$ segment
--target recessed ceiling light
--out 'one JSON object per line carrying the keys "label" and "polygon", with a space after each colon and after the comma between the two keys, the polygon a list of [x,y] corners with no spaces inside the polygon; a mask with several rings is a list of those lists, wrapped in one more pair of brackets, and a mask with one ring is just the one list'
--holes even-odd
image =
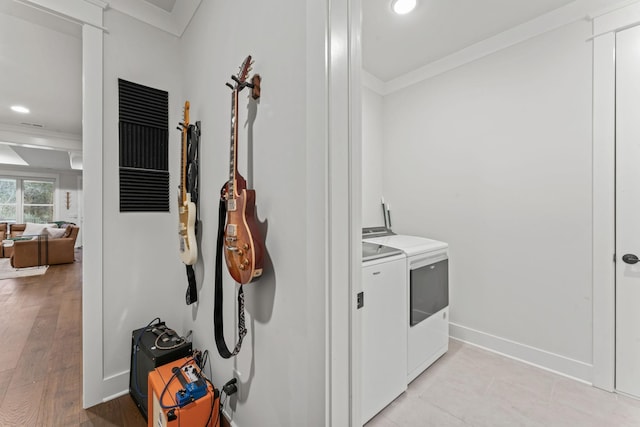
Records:
{"label": "recessed ceiling light", "polygon": [[392,7],[393,11],[397,14],[402,15],[406,14],[412,11],[416,6],[418,0],[392,0]]}
{"label": "recessed ceiling light", "polygon": [[10,107],[12,111],[13,110],[15,112],[26,114],[30,112],[30,111],[27,107],[15,105]]}

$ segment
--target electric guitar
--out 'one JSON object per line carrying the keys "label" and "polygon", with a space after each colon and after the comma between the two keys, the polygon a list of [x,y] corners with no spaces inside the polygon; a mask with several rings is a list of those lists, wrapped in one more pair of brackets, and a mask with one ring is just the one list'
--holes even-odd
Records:
{"label": "electric guitar", "polygon": [[183,263],[187,265],[193,265],[197,260],[197,246],[195,233],[196,211],[196,207],[195,203],[191,201],[191,195],[187,191],[187,137],[189,130],[189,113],[190,103],[186,100],[184,108],[184,115],[183,122],[179,124],[178,129],[182,131],[181,174],[180,191],[178,199],[179,221],[179,241],[180,257]]}
{"label": "electric guitar", "polygon": [[248,56],[243,63],[237,76],[231,76],[235,84],[226,83],[232,90],[229,180],[222,189],[221,197],[226,203],[227,218],[224,234],[224,251],[227,267],[234,280],[242,285],[257,279],[262,275],[264,248],[264,244],[258,228],[255,212],[255,203],[256,197],[255,190],[246,188],[246,181],[239,173],[237,169],[238,149],[238,104],[239,92],[246,87],[251,87],[254,99],[258,99],[260,92],[260,78],[256,74],[250,83],[246,81],[252,64],[251,56]]}

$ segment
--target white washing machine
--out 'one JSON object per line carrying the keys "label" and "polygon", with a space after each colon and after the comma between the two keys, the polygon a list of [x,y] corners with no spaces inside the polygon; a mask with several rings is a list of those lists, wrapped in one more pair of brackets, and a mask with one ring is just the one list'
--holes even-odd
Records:
{"label": "white washing machine", "polygon": [[362,330],[362,423],[364,424],[389,404],[407,389],[406,373],[407,369],[407,329],[404,321],[407,317],[406,256],[402,251],[372,243],[363,242],[363,250],[362,279],[363,283]]}
{"label": "white washing machine", "polygon": [[406,254],[408,315],[404,322],[408,330],[407,381],[410,382],[448,351],[449,329],[448,244],[443,242],[417,236],[397,235],[389,231],[368,232],[364,230],[363,235],[364,241],[400,249]]}

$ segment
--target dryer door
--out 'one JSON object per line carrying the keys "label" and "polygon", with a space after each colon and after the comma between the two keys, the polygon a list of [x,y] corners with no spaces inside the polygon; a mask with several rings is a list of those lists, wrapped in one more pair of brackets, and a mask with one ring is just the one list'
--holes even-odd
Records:
{"label": "dryer door", "polygon": [[448,278],[448,259],[438,259],[410,260],[410,326],[414,326],[441,310],[449,305]]}

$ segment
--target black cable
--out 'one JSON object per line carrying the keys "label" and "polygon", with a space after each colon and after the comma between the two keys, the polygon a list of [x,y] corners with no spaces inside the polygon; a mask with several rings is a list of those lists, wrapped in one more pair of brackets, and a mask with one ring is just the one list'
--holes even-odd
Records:
{"label": "black cable", "polygon": [[179,367],[179,369],[172,373],[172,375],[167,382],[164,387],[161,393],[159,400],[160,406],[164,409],[174,409],[180,407],[178,404],[169,406],[165,406],[163,403],[163,399],[165,394],[168,389],[170,383],[176,378],[178,373],[181,372],[184,367],[193,362],[197,364],[193,358],[190,358],[183,364]]}
{"label": "black cable", "polygon": [[[209,354],[208,350],[203,351],[198,358],[200,363],[197,362],[201,372],[201,376],[211,385],[213,394],[209,416],[204,427],[208,427],[212,417],[215,406],[216,397],[216,390],[215,386],[210,379],[206,377],[203,373],[207,364],[209,361]],[[218,411],[218,415],[213,425],[216,426],[219,420],[220,414]],[[211,369],[211,365],[209,362],[209,377],[212,377]]]}
{"label": "black cable", "polygon": [[[145,393],[142,393],[139,388],[137,370],[137,361],[139,349],[139,345],[142,335],[146,332],[149,327],[158,323],[161,323],[161,318],[157,317],[150,321],[147,326],[143,328],[139,335],[136,338],[134,346],[133,365],[132,370],[133,370],[132,374],[134,377],[134,384],[136,391],[141,397],[146,398],[149,396]],[[153,323],[157,321],[157,323]]]}
{"label": "black cable", "polygon": [[[164,396],[170,384],[177,376],[179,372],[181,372],[184,367],[193,362],[199,367],[201,371],[208,360],[208,350],[205,350],[201,357],[202,357],[202,368],[195,358],[191,358],[179,367],[179,369],[174,371],[164,387],[159,398],[159,404],[164,409],[175,409],[181,406],[179,404],[166,406],[163,404]],[[216,399],[216,389],[213,383],[204,375],[200,372],[201,377],[210,385],[211,385],[213,396],[212,396],[210,413],[205,425],[205,427],[208,427],[212,417]],[[220,418],[221,406],[219,410],[215,421],[213,425],[216,426]],[[226,403],[226,396],[225,401]]]}
{"label": "black cable", "polygon": [[[208,427],[212,417],[215,406],[216,396],[216,391],[215,387],[211,381],[208,378],[204,377],[207,382],[211,385],[213,391],[213,395],[211,403],[211,407],[209,416],[205,424],[205,427]],[[220,410],[219,410],[215,421],[213,425],[214,427],[218,425],[217,424],[220,418]]]}

